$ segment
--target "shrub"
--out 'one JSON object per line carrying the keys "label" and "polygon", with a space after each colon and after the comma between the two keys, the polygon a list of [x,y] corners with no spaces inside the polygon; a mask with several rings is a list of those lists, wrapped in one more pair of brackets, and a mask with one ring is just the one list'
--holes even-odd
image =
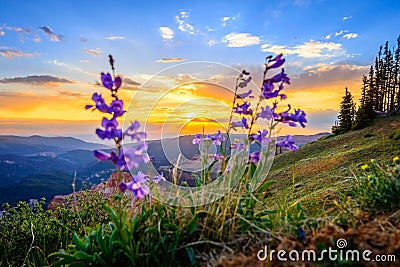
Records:
{"label": "shrub", "polygon": [[0,219],[0,266],[21,266],[25,264],[29,266],[41,266],[50,264],[46,255],[64,248],[72,241],[72,237],[74,233],[84,234],[84,227],[94,227],[99,223],[107,222],[107,215],[101,208],[102,194],[87,191],[89,192],[82,192],[76,197],[77,203],[70,202],[57,207],[54,211],[44,209],[45,200],[43,199],[37,204],[31,207],[28,203],[21,201],[14,208],[7,204],[3,204],[3,215]]}

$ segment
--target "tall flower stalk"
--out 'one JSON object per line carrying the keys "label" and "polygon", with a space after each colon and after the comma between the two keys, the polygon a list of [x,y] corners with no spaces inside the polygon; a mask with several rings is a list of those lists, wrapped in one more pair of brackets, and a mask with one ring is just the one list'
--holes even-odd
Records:
{"label": "tall flower stalk", "polygon": [[[228,142],[230,136],[231,130],[241,129],[247,132],[247,136],[250,143],[259,145],[259,150],[250,153],[248,164],[253,164],[257,165],[263,157],[266,158],[271,150],[272,146],[284,147],[290,150],[297,150],[298,148],[291,136],[287,135],[284,139],[273,144],[271,137],[276,128],[279,123],[287,124],[292,127],[300,126],[304,127],[307,122],[306,113],[299,109],[292,110],[289,104],[287,110],[280,112],[276,111],[280,102],[286,100],[287,96],[281,92],[285,85],[290,85],[290,79],[282,67],[279,73],[271,77],[267,77],[269,70],[280,68],[286,62],[282,54],[275,57],[271,56],[266,58],[265,68],[263,74],[263,79],[261,85],[261,93],[258,98],[255,108],[251,107],[250,99],[255,98],[251,89],[243,93],[239,93],[239,90],[246,87],[252,80],[250,73],[244,70],[240,73],[236,80],[230,116],[226,132],[227,140],[224,145],[220,144],[220,157],[225,158],[220,166],[224,172],[229,157],[228,148]],[[254,133],[255,124],[260,120],[266,120],[270,123],[268,129],[260,129]],[[240,144],[234,143],[230,146],[236,149],[238,145],[245,147],[251,144]],[[240,120],[233,122],[234,114],[240,115]],[[255,173],[261,176],[262,168],[257,167]],[[272,108],[266,101],[273,101]],[[198,139],[195,143],[201,143]]]}
{"label": "tall flower stalk", "polygon": [[[86,109],[97,110],[106,115],[102,118],[101,127],[96,129],[97,136],[102,139],[114,140],[116,150],[112,150],[110,153],[99,150],[94,150],[94,156],[101,161],[111,161],[116,167],[118,174],[118,180],[119,188],[123,193],[127,190],[133,192],[134,196],[138,198],[143,198],[149,193],[149,189],[147,185],[149,181],[149,177],[140,171],[135,175],[131,175],[132,181],[127,182],[122,180],[122,172],[137,169],[139,165],[148,163],[150,159],[146,152],[147,150],[147,145],[145,141],[146,136],[145,132],[139,131],[140,125],[138,121],[132,122],[124,131],[119,125],[118,119],[122,117],[127,112],[124,109],[124,102],[118,98],[118,93],[122,83],[121,77],[115,75],[114,58],[109,54],[109,61],[112,70],[112,74],[108,73],[101,73],[101,80],[104,87],[109,90],[113,99],[109,105],[101,95],[95,92],[92,96],[93,104],[86,105]],[[137,142],[137,146],[134,148],[121,146],[125,137],[128,137]],[[161,175],[157,175],[151,180],[158,182],[166,179]]]}

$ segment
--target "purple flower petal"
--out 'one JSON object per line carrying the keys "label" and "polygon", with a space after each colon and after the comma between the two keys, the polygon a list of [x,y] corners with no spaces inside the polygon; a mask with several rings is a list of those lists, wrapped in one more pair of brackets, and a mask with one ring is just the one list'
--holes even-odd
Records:
{"label": "purple flower petal", "polygon": [[118,75],[115,79],[114,84],[115,86],[115,90],[119,89],[122,83],[122,80]]}
{"label": "purple flower petal", "polygon": [[153,179],[155,183],[159,183],[161,181],[166,181],[166,179],[163,175],[163,173],[160,174],[155,176],[154,177]]}
{"label": "purple flower petal", "polygon": [[101,78],[103,86],[110,90],[114,89],[113,88],[113,81],[111,75],[112,74],[106,73],[108,74],[101,73]]}
{"label": "purple flower petal", "polygon": [[100,150],[94,150],[94,156],[98,159],[102,161],[106,161],[111,159],[111,154],[105,152]]}
{"label": "purple flower petal", "polygon": [[255,151],[255,152],[250,153],[249,157],[250,161],[251,162],[255,164],[257,164],[259,162],[260,158],[260,153],[259,151]]}
{"label": "purple flower petal", "polygon": [[119,189],[123,194],[128,188],[128,187],[126,183],[122,182],[119,184]]}

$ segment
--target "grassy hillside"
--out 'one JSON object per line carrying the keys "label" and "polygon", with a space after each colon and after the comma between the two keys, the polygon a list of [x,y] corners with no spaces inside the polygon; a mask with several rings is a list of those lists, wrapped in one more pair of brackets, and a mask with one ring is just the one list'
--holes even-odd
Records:
{"label": "grassy hillside", "polygon": [[281,154],[275,157],[273,165],[267,179],[277,180],[278,182],[273,185],[269,193],[269,197],[271,205],[278,199],[285,195],[289,197],[305,204],[305,208],[315,216],[321,215],[327,212],[328,208],[332,206],[332,200],[337,189],[346,190],[351,190],[351,181],[355,173],[359,172],[360,166],[374,159],[381,163],[390,163],[393,157],[400,155],[400,116],[396,116],[377,119],[367,128],[338,135],[330,135],[302,146],[299,150]]}

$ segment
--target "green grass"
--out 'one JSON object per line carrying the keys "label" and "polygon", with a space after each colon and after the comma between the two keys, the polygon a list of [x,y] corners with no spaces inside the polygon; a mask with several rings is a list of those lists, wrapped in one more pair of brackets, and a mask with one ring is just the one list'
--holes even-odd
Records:
{"label": "green grass", "polygon": [[[282,194],[287,194],[292,192],[293,182],[298,185],[294,191],[294,198],[302,201],[305,209],[309,216],[323,216],[329,208],[334,208],[333,200],[337,199],[338,195],[338,188],[341,191],[351,190],[352,186],[350,180],[359,169],[361,165],[374,159],[385,165],[391,162],[393,157],[400,154],[400,141],[393,138],[399,130],[400,126],[400,116],[394,116],[374,120],[372,125],[361,130],[348,132],[340,135],[331,135],[320,139],[311,143],[307,144],[297,151],[282,154],[275,157],[273,165],[269,174],[269,179],[273,179],[279,181],[270,188],[268,202],[270,206],[273,206],[277,199],[281,198]],[[368,133],[373,133],[373,136],[363,137]]]}

